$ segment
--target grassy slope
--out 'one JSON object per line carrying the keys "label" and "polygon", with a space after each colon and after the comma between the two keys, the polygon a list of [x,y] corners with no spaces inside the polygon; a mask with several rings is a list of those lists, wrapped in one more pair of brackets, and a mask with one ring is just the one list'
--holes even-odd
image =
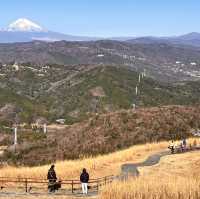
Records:
{"label": "grassy slope", "polygon": [[[152,79],[144,78],[139,86],[140,93],[139,97],[135,97],[135,87],[138,81],[138,74],[126,68],[118,67],[97,67],[75,77],[70,80],[70,87],[67,81],[50,93],[37,98],[37,104],[28,99],[4,90],[5,95],[1,95],[2,103],[8,102],[15,103],[24,110],[21,117],[26,121],[31,120],[33,116],[42,114],[48,117],[52,121],[59,117],[67,118],[67,122],[71,123],[83,120],[84,121],[66,129],[65,131],[60,131],[51,133],[42,139],[36,139],[33,134],[29,136],[34,139],[23,139],[20,146],[19,153],[14,155],[9,153],[6,157],[9,162],[16,162],[16,159],[20,163],[32,165],[40,163],[42,164],[60,159],[71,159],[78,158],[83,155],[90,155],[106,153],[128,147],[134,144],[170,139],[174,137],[179,138],[183,136],[188,136],[192,129],[200,127],[198,113],[199,107],[190,108],[180,107],[148,109],[135,112],[129,111],[121,111],[112,114],[112,112],[121,109],[129,109],[133,101],[142,106],[146,106],[176,104],[192,104],[196,103],[200,100],[198,82],[192,82],[182,86],[170,86],[162,85]],[[91,94],[91,90],[97,87],[101,87],[105,93],[105,97],[95,97]],[[29,72],[20,74],[22,79],[26,79],[26,86],[33,84],[32,80],[27,80],[34,74]],[[109,114],[93,116],[90,112],[95,112],[106,113],[109,109]],[[69,115],[72,111],[77,111],[78,115],[76,118]],[[34,78],[35,84],[39,86],[41,79]],[[32,157],[36,157],[37,161],[33,161]],[[50,111],[46,114],[45,109]],[[92,119],[85,120],[90,117]],[[7,139],[6,143],[10,143]],[[28,74],[28,79],[25,78]],[[47,158],[42,157],[47,156]]]}
{"label": "grassy slope", "polygon": [[[26,118],[30,120],[32,116],[31,112],[38,112],[41,108],[40,103],[49,112],[44,115],[51,121],[54,121],[59,118],[66,118],[68,124],[74,123],[90,117],[91,113],[97,112],[102,113],[115,111],[121,109],[131,109],[133,102],[140,106],[147,106],[170,105],[174,104],[183,105],[192,105],[200,102],[200,94],[199,90],[200,86],[200,82],[189,82],[181,86],[163,85],[156,81],[147,77],[143,79],[139,85],[138,84],[138,74],[126,67],[106,66],[100,66],[82,72],[90,66],[77,67],[81,72],[71,79],[65,82],[50,92],[46,92],[52,83],[64,79],[74,72],[72,69],[59,66],[55,66],[48,70],[50,71],[44,78],[40,77],[35,73],[27,68],[17,72],[11,71],[7,76],[1,79],[1,83],[7,83],[7,90],[12,90],[13,93],[2,91],[1,104],[7,102],[6,96],[12,102],[18,99],[22,96],[18,102],[19,107],[27,109]],[[103,91],[105,95],[104,97],[93,96],[91,90],[99,86]],[[139,96],[135,95],[135,86],[138,85],[139,91]],[[34,99],[34,101],[28,100],[25,96]],[[12,94],[20,92],[20,96]],[[32,105],[35,102],[37,106]]]}
{"label": "grassy slope", "polygon": [[[164,140],[177,139],[190,136],[192,130],[200,127],[199,107],[170,106],[168,107],[152,108],[140,109],[136,111],[120,111],[108,114],[98,115],[94,116],[90,120],[75,124],[67,127],[63,130],[58,130],[48,133],[46,137],[38,138],[39,137],[34,138],[34,133],[29,133],[33,140],[24,138],[24,139],[19,138],[20,144],[17,153],[14,154],[10,153],[5,153],[6,162],[30,165],[34,165],[48,163],[58,160],[73,159],[85,156],[104,154],[126,148],[135,144]],[[25,134],[22,131],[21,134]]]}
{"label": "grassy slope", "polygon": [[180,199],[178,198],[186,199],[190,198],[193,199],[197,199],[200,197],[199,188],[200,184],[199,183],[199,168],[200,160],[199,156],[200,152],[192,152],[183,154],[179,154],[162,158],[160,164],[153,166],[140,168],[141,176],[137,179],[131,179],[125,183],[117,182],[105,188],[105,189],[99,198],[104,199],[112,198],[121,199],[126,199],[131,198],[136,199],[151,199],[155,198],[170,199]]}
{"label": "grassy slope", "polygon": [[[97,198],[104,199],[113,198],[120,199],[137,198],[152,199],[156,197],[164,199],[168,199],[173,198],[177,199],[181,198],[185,199],[189,198],[190,193],[192,199],[198,199],[197,194],[199,194],[199,160],[200,162],[199,152],[191,152],[193,153],[180,154],[167,157],[164,157],[159,164],[152,167],[147,167],[140,169],[142,175],[137,179],[131,179],[126,182],[117,181],[107,187],[103,188],[103,193]],[[56,170],[59,178],[64,179],[78,179],[80,172],[83,167],[86,167],[90,173],[91,178],[114,174],[119,174],[121,164],[131,162],[140,162],[147,158],[146,157],[159,151],[163,151],[167,147],[168,143],[163,141],[162,143],[150,144],[135,146],[125,150],[102,156],[80,160],[59,162],[56,163]],[[22,177],[45,178],[50,165],[40,166],[31,168],[29,167],[12,167],[6,166],[2,168],[0,176],[13,177]],[[190,139],[187,143],[193,143],[195,139]],[[197,144],[200,144],[200,140],[196,139]],[[63,196],[63,198],[68,198],[68,196]]]}
{"label": "grassy slope", "polygon": [[6,89],[0,88],[0,107],[2,107],[6,105],[7,104],[12,104],[18,108],[19,110],[19,114],[20,122],[31,122],[31,121],[35,115],[45,115],[45,108],[42,106],[37,104],[33,101],[24,96],[21,96],[8,89]]}
{"label": "grassy slope", "polygon": [[[79,121],[88,117],[88,112],[100,112],[113,111],[121,109],[127,109],[131,108],[133,103],[142,106],[175,105],[173,104],[186,105],[196,104],[200,102],[199,82],[192,83],[187,83],[183,86],[172,86],[162,85],[158,82],[149,78],[144,78],[139,85],[139,96],[135,96],[135,88],[138,83],[138,75],[136,72],[132,71],[125,67],[113,67],[99,67],[79,75],[71,81],[72,86],[69,86],[69,81],[62,85],[53,92],[45,95],[41,95],[38,100],[48,106],[50,113],[52,113],[53,117],[63,117],[67,118],[68,122]],[[105,97],[98,97],[92,96],[90,90],[96,87],[101,87],[105,93]],[[78,114],[76,117],[71,117],[70,113],[77,110]],[[73,84],[80,80],[82,81],[73,86]]]}
{"label": "grassy slope", "polygon": [[[148,144],[135,146],[128,148],[130,149],[123,150],[105,155],[101,155],[92,157],[87,157],[80,159],[75,160],[57,161],[55,165],[56,165],[56,170],[59,177],[63,179],[71,178],[78,179],[81,169],[85,167],[87,168],[91,175],[91,178],[114,174],[118,174],[120,171],[120,167],[123,163],[132,161],[137,162],[143,161],[146,157],[152,154],[163,150],[167,148],[168,144],[167,142],[160,142],[162,143]],[[22,167],[16,167],[6,166],[1,169],[0,176],[15,177],[25,177],[42,178],[46,178],[46,173],[50,165],[43,165],[45,166],[26,167],[20,166]]]}

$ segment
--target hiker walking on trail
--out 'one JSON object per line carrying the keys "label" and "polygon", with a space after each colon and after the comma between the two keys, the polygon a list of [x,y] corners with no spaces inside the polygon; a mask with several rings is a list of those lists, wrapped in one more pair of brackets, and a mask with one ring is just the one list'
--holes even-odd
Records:
{"label": "hiker walking on trail", "polygon": [[55,190],[54,186],[56,182],[57,179],[55,170],[54,169],[55,167],[56,166],[52,165],[49,170],[47,176],[47,180],[48,178],[49,182],[48,186],[49,192],[55,192]]}
{"label": "hiker walking on trail", "polygon": [[83,194],[87,194],[88,192],[88,187],[89,175],[86,170],[85,168],[84,168],[80,176],[81,186],[82,184],[82,190]]}

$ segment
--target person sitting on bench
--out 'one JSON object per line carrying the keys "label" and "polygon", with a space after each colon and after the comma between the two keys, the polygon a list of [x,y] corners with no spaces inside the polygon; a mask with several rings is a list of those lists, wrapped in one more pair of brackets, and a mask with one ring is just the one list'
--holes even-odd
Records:
{"label": "person sitting on bench", "polygon": [[59,182],[55,182],[57,181],[57,178],[55,170],[54,171],[55,166],[53,165],[52,164],[49,170],[47,176],[48,181],[49,179],[48,188],[49,192],[55,192],[55,190],[59,190],[57,189],[61,188],[61,184],[60,180]]}

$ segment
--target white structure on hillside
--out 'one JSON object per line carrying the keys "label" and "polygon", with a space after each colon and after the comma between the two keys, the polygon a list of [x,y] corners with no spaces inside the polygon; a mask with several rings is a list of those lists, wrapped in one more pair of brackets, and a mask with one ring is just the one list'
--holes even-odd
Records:
{"label": "white structure on hillside", "polygon": [[17,144],[17,127],[15,125],[14,130],[14,146],[18,145]]}
{"label": "white structure on hillside", "polygon": [[104,54],[98,54],[97,57],[104,57]]}
{"label": "white structure on hillside", "polygon": [[13,67],[14,70],[17,71],[19,70],[19,65],[15,62],[12,67]]}
{"label": "white structure on hillside", "polygon": [[138,95],[138,86],[136,86],[135,91],[136,95]]}
{"label": "white structure on hillside", "polygon": [[140,83],[141,81],[141,74],[139,74],[138,82]]}
{"label": "white structure on hillside", "polygon": [[65,121],[67,120],[63,119],[57,119],[56,122],[60,124],[65,124]]}
{"label": "white structure on hillside", "polygon": [[47,125],[46,122],[43,126],[43,131],[45,135],[47,132]]}
{"label": "white structure on hillside", "polygon": [[191,62],[190,65],[195,66],[198,64],[195,62]]}

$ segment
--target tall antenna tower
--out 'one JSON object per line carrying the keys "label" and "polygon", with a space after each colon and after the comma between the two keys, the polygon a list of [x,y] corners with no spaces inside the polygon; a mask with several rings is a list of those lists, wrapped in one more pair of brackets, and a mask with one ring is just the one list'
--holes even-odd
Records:
{"label": "tall antenna tower", "polygon": [[138,82],[140,83],[141,81],[141,74],[139,74]]}
{"label": "tall antenna tower", "polygon": [[14,145],[16,148],[17,142],[17,126],[15,126],[14,129]]}
{"label": "tall antenna tower", "polygon": [[47,132],[47,127],[46,122],[43,126],[43,131],[45,135]]}
{"label": "tall antenna tower", "polygon": [[136,97],[138,94],[138,86],[136,86],[135,91]]}

